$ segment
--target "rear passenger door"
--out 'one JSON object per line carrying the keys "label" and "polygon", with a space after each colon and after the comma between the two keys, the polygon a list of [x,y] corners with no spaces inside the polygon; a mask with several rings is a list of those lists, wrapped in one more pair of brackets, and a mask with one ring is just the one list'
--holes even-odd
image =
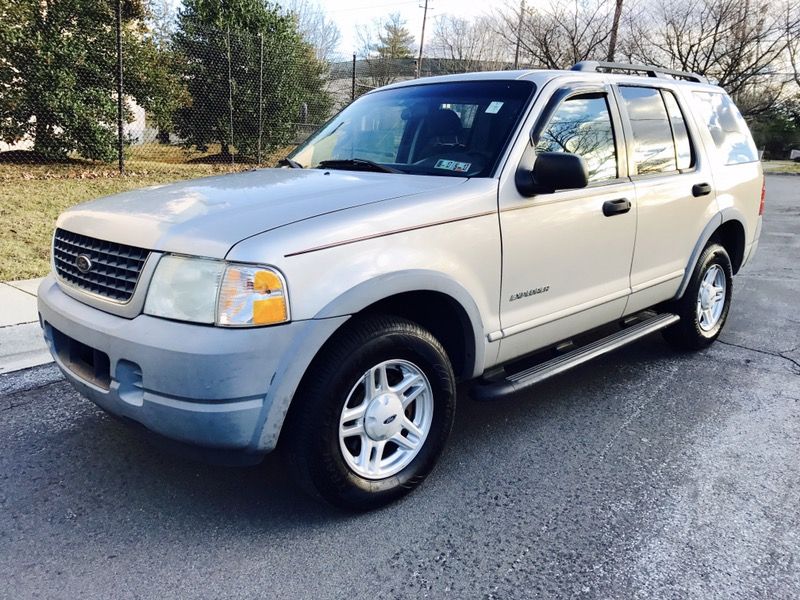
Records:
{"label": "rear passenger door", "polygon": [[628,153],[628,169],[635,187],[637,210],[637,235],[631,270],[631,295],[625,313],[629,314],[670,298],[677,292],[692,252],[706,225],[718,211],[710,165],[701,151],[700,138],[682,97],[675,86],[660,86],[619,84],[615,89],[623,115]]}

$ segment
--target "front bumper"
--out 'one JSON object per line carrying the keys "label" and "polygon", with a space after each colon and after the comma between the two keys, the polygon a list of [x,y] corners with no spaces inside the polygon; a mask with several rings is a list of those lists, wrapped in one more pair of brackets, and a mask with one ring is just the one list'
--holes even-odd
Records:
{"label": "front bumper", "polygon": [[299,321],[272,327],[245,329],[229,329],[175,322],[143,315],[128,319],[112,315],[82,303],[65,294],[51,275],[44,279],[39,289],[39,311],[46,341],[57,364],[69,381],[84,395],[109,412],[138,422],[156,433],[186,443],[215,448],[239,449],[255,453],[267,452],[275,446],[289,403],[302,375],[319,347],[346,318]]}

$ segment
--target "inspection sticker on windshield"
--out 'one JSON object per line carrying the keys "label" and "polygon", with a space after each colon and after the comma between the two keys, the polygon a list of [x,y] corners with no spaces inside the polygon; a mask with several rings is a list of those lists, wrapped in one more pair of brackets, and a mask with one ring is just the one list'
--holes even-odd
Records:
{"label": "inspection sticker on windshield", "polygon": [[497,114],[502,107],[504,103],[500,101],[492,101],[488,106],[485,111],[485,113],[492,114]]}
{"label": "inspection sticker on windshield", "polygon": [[453,161],[451,160],[440,159],[435,163],[434,168],[441,169],[450,170],[456,172],[467,172],[472,164],[470,163]]}

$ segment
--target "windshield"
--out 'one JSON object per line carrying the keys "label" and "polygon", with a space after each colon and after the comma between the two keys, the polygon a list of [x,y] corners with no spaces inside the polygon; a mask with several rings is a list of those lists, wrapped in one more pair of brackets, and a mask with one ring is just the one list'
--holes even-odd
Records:
{"label": "windshield", "polygon": [[512,80],[425,84],[373,92],[358,99],[336,116],[292,153],[289,158],[305,168],[341,168],[378,170],[382,167],[404,173],[468,177],[490,177],[535,87],[532,82]]}

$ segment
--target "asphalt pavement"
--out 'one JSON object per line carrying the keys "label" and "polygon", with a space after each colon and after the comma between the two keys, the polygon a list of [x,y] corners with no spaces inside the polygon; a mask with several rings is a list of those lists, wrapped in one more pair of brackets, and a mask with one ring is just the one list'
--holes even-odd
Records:
{"label": "asphalt pavement", "polygon": [[660,598],[800,598],[800,177],[769,176],[766,221],[757,258],[736,278],[732,313],[719,343],[697,354],[676,354],[656,335],[542,384],[523,397],[491,404],[474,403],[462,387],[456,424],[447,451],[428,481],[416,492],[395,505],[364,515],[344,514],[305,498],[293,484],[279,453],[252,468],[213,467],[175,457],[153,446],[137,431],[115,421],[75,393],[52,365],[0,376],[0,598]]}

